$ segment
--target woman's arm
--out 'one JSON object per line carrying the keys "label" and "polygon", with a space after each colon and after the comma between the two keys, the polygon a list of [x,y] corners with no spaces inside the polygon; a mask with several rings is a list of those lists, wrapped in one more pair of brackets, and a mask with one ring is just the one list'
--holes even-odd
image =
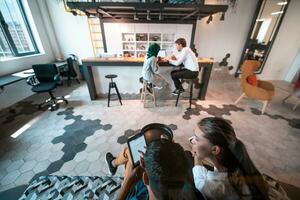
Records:
{"label": "woman's arm", "polygon": [[159,58],[155,57],[150,58],[152,59],[149,64],[150,64],[151,69],[154,74],[157,70],[158,72],[158,59]]}

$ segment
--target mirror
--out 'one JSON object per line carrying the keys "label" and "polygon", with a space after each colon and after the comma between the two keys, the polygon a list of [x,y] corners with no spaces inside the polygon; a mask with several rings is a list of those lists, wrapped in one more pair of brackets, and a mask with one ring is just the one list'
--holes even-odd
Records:
{"label": "mirror", "polygon": [[240,72],[240,68],[244,60],[257,60],[261,62],[261,67],[255,72],[258,74],[262,72],[263,68],[276,36],[285,13],[290,0],[259,0],[258,5],[256,10],[256,14],[253,20],[243,52],[236,73],[236,78]]}

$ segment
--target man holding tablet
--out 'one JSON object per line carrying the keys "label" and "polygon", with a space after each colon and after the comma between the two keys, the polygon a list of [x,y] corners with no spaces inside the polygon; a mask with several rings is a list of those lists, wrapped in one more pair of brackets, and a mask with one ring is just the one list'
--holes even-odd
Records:
{"label": "man holding tablet", "polygon": [[[125,170],[124,181],[121,189],[119,193],[118,199],[147,199],[151,200],[158,199],[173,199],[192,200],[197,199],[196,196],[193,184],[190,184],[189,179],[189,173],[188,162],[183,148],[178,144],[170,140],[164,138],[162,139],[158,138],[150,141],[145,139],[143,135],[149,134],[150,135],[156,135],[151,133],[152,130],[148,130],[147,132],[141,133],[128,140],[128,148],[125,148],[119,156],[115,158],[111,153],[107,153],[106,158],[110,171],[113,175],[116,171],[118,166],[125,165]],[[141,155],[140,161],[137,162],[136,157],[136,152],[141,150],[143,144],[147,144],[145,153]],[[163,130],[154,130],[155,131],[159,131],[163,132]],[[161,133],[162,136],[165,133]]]}

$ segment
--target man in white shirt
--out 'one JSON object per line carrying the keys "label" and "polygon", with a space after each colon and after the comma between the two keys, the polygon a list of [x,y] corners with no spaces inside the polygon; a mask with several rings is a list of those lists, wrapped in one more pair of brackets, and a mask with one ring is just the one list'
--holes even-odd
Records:
{"label": "man in white shirt", "polygon": [[188,47],[186,47],[186,40],[183,38],[179,38],[175,41],[177,52],[178,50],[179,54],[170,58],[168,58],[169,63],[175,66],[179,66],[181,64],[185,65],[183,69],[181,69],[172,71],[171,74],[172,79],[176,88],[173,94],[177,94],[183,92],[184,90],[181,84],[180,79],[184,78],[188,79],[192,79],[197,78],[197,77],[199,73],[199,67],[197,59],[193,51]]}

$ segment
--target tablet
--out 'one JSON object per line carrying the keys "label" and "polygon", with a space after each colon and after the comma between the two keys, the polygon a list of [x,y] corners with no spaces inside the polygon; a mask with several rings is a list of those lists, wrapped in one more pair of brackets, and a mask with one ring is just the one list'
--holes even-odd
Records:
{"label": "tablet", "polygon": [[139,133],[128,139],[127,142],[131,158],[134,167],[138,166],[140,163],[140,153],[137,151],[140,151],[145,152],[145,148],[146,144],[145,138],[143,133]]}

